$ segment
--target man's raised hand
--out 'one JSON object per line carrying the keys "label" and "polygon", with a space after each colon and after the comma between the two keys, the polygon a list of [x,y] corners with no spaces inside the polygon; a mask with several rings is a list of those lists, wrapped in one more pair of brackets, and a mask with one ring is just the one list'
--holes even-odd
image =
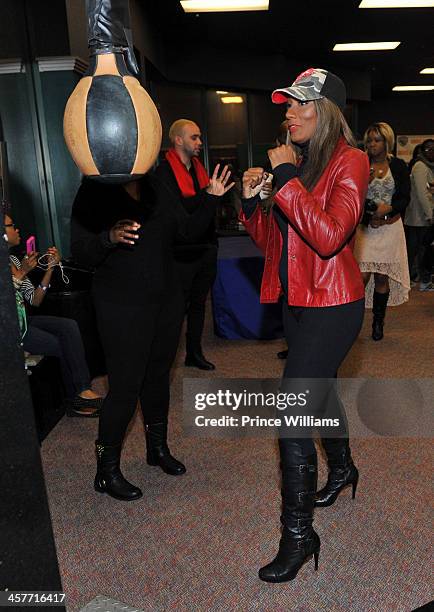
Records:
{"label": "man's raised hand", "polygon": [[220,164],[217,164],[215,168],[209,184],[206,190],[209,194],[218,196],[222,196],[234,186],[235,182],[228,183],[231,173],[228,169],[228,165],[225,165],[219,177],[218,174],[220,168]]}

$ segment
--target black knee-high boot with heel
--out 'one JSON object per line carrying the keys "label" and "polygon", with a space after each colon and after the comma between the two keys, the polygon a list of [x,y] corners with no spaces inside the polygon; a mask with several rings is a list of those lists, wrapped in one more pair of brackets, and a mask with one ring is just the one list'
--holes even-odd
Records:
{"label": "black knee-high boot with heel", "polygon": [[318,534],[312,528],[315,492],[317,481],[317,459],[316,454],[305,456],[301,453],[301,448],[291,440],[279,440],[282,474],[282,513],[281,520],[283,525],[278,554],[272,562],[259,570],[259,577],[262,581],[277,583],[289,581],[295,578],[302,565],[314,555],[315,561],[315,569],[318,569],[318,560],[320,549],[320,540]]}
{"label": "black knee-high boot with heel", "polygon": [[389,292],[381,293],[374,291],[373,298],[373,306],[372,310],[373,314],[372,331],[372,340],[378,341],[382,339],[384,335],[383,329],[387,304],[389,297]]}

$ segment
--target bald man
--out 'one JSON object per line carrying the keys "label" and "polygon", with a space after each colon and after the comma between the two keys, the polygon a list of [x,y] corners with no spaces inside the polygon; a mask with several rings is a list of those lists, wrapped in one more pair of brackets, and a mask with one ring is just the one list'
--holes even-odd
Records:
{"label": "bald man", "polygon": [[[187,119],[179,119],[172,124],[169,131],[171,147],[156,170],[156,176],[167,185],[176,201],[176,205],[181,214],[186,215],[192,214],[210,198],[216,201],[234,185],[229,182],[229,174],[226,167],[218,178],[218,167],[213,175],[213,180],[224,181],[224,187],[219,195],[213,195],[207,191],[211,179],[199,159],[202,147],[201,131],[196,123]],[[214,221],[212,221],[206,231],[192,244],[177,244],[174,253],[176,267],[183,286],[187,319],[185,366],[207,370],[214,370],[216,366],[204,357],[202,349],[202,336],[204,324],[206,299],[216,275],[218,242],[216,237]]]}

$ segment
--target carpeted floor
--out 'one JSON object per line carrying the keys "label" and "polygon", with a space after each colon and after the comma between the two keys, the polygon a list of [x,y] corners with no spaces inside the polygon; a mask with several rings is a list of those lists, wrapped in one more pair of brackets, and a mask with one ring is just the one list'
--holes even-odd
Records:
{"label": "carpeted floor", "polygon": [[[188,474],[175,479],[144,462],[144,435],[140,418],[137,413],[125,444],[122,467],[126,476],[145,491],[143,499],[125,504],[94,492],[92,485],[95,467],[93,448],[97,425],[94,420],[64,418],[43,443],[42,453],[60,568],[69,611],[76,612],[97,595],[105,595],[146,611],[304,611],[410,611],[432,600],[430,561],[431,522],[430,518],[432,459],[430,439],[390,438],[356,439],[352,443],[353,455],[362,475],[354,502],[347,490],[332,507],[315,511],[315,526],[322,539],[319,571],[315,573],[312,561],[303,567],[295,581],[281,585],[268,585],[257,578],[257,568],[274,557],[279,539],[280,492],[276,442],[249,438],[228,440],[187,438],[181,433],[182,377],[206,377],[210,374],[183,367],[181,345],[173,375],[171,448],[187,464]],[[369,338],[371,315],[367,313],[363,330],[340,372],[344,377],[433,378],[434,345],[434,294],[423,294],[413,290],[408,304],[388,310],[385,340],[375,343]],[[275,355],[284,342],[227,341],[213,337],[209,316],[204,341],[205,354],[218,365],[213,377],[279,377],[282,365]],[[320,484],[327,473],[321,461]],[[103,379],[94,383],[102,389]]]}

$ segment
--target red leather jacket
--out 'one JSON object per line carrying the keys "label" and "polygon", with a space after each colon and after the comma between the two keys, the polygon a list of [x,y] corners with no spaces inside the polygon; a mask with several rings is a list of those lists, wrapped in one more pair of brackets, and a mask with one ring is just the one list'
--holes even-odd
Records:
{"label": "red leather jacket", "polygon": [[[369,162],[366,154],[350,146],[341,138],[326,169],[311,192],[307,191],[299,179],[295,178],[287,182],[274,197],[275,205],[279,206],[288,220],[288,305],[308,307],[326,307],[352,302],[364,297],[364,287],[359,269],[353,255],[354,232],[361,217],[369,181]],[[261,303],[277,302],[282,291],[279,275],[279,264],[283,241],[279,228],[273,214],[265,215],[258,206],[249,220],[241,212],[240,219],[257,245],[265,254],[265,260],[260,299]]]}

